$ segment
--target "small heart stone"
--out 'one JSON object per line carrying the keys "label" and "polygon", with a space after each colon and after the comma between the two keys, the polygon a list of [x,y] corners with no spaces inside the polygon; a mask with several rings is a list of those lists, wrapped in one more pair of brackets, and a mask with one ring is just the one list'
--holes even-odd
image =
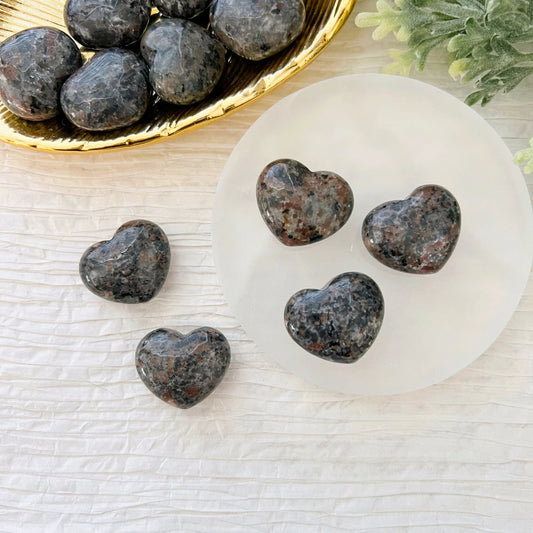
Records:
{"label": "small heart stone", "polygon": [[60,97],[61,108],[66,116],[72,123],[80,128],[91,131],[106,131],[130,125],[139,120],[144,114],[148,106],[150,93],[147,66],[138,56],[129,50],[118,48],[109,48],[98,52],[68,79],[62,87]]}
{"label": "small heart stone", "polygon": [[57,29],[48,27],[38,27],[24,30],[6,39],[0,46],[0,98],[9,111],[24,119],[32,121],[42,121],[56,116],[59,111],[59,95],[64,82],[81,67],[82,57],[76,43],[65,33]]}
{"label": "small heart stone", "polygon": [[211,27],[217,36],[229,50],[249,60],[258,61],[271,56],[282,50],[294,41],[303,30],[305,19],[305,6],[303,0],[216,0],[212,5],[210,16]]}
{"label": "small heart stone", "polygon": [[373,209],[366,217],[363,223],[362,234],[364,243],[369,252],[384,265],[403,272],[419,274],[435,273],[441,269],[451,256],[459,237],[461,222],[460,206],[454,196],[446,189],[437,185],[424,185],[414,190],[406,199],[387,202]]}
{"label": "small heart stone", "polygon": [[89,48],[125,47],[139,40],[147,26],[150,18],[151,6],[151,0],[67,0],[64,9],[64,20],[70,34],[82,45]]}
{"label": "small heart stone", "polygon": [[203,327],[184,335],[174,330],[163,328],[152,331],[141,340],[136,351],[136,367],[140,377],[148,389],[157,397],[173,406],[184,409],[192,407],[202,401],[219,385],[230,363],[230,347],[224,335],[214,328]]}
{"label": "small heart stone", "polygon": [[152,87],[161,99],[167,102],[180,105],[189,105],[197,102],[208,96],[214,89],[221,77],[225,67],[225,48],[215,37],[199,25],[191,21],[179,19],[163,19],[149,26],[141,41],[141,52],[149,67],[149,77]]}
{"label": "small heart stone", "polygon": [[257,203],[262,217],[273,234],[286,246],[296,246],[309,244],[324,239],[338,231],[348,220],[353,210],[354,198],[349,184],[336,173],[324,171],[312,172],[300,162],[290,159],[279,159],[267,165],[259,177],[256,188]]}
{"label": "small heart stone", "polygon": [[284,317],[287,331],[296,343],[312,354],[329,361],[341,363],[353,363],[363,356],[374,342],[380,330],[384,314],[384,299],[378,286],[370,277],[360,273],[348,272],[337,276],[321,290],[307,289],[298,292],[291,297],[286,305]]}
{"label": "small heart stone", "polygon": [[170,249],[167,237],[161,228],[152,222],[144,220],[133,220],[121,226],[111,240],[94,244],[84,253],[80,261],[79,269],[82,282],[95,294],[110,301],[125,303],[141,303],[149,301],[158,293],[165,281],[170,266]]}

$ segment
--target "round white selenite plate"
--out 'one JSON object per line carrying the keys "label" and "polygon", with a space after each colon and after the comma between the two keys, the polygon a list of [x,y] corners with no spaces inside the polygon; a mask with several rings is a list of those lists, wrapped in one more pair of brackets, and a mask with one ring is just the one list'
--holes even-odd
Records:
{"label": "round white selenite plate", "polygon": [[[521,171],[513,164],[511,153],[497,134],[477,113],[452,96],[432,86],[406,78],[373,74],[344,76],[317,83],[283,99],[266,112],[243,136],[228,160],[218,185],[213,224],[213,239],[217,269],[229,305],[259,349],[292,372],[317,385],[343,393],[363,395],[382,395],[406,392],[425,387],[449,377],[471,363],[495,341],[515,310],[527,282],[533,255],[533,219],[528,192]],[[350,271],[366,273],[381,287],[385,302],[384,322],[375,342],[360,360],[352,364],[331,363],[306,352],[291,339],[284,326],[284,306],[292,294],[304,288],[323,288],[334,276]],[[416,275],[397,272],[379,263],[366,251],[361,238],[361,225],[366,214],[377,205],[390,200],[406,198],[417,186],[430,183],[442,185],[456,196],[462,212],[462,227],[456,250],[442,270],[436,274]],[[313,170],[329,170],[339,174],[352,185],[356,203],[351,218],[339,232],[320,242],[301,247],[286,247],[278,241],[265,225],[257,207],[255,189],[258,177],[267,163],[280,158],[295,158]]]}

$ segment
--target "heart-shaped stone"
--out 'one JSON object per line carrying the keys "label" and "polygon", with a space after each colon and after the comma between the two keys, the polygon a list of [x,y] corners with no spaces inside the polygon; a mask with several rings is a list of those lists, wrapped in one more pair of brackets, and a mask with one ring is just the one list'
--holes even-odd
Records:
{"label": "heart-shaped stone", "polygon": [[460,233],[461,221],[460,207],[454,196],[446,189],[437,185],[423,185],[414,190],[405,200],[392,201],[382,204],[371,211],[363,221],[362,234],[365,246],[373,256],[385,265],[403,272],[421,274],[434,273],[440,270],[449,259],[456,245]]}
{"label": "heart-shaped stone", "polygon": [[262,217],[273,234],[284,244],[288,246],[306,245],[326,238],[339,230],[348,220],[353,209],[354,199],[352,191],[348,183],[336,173],[323,171],[312,172],[300,162],[290,159],[279,159],[267,165],[259,177],[256,189],[257,202]]}
{"label": "heart-shaped stone", "polygon": [[152,331],[141,340],[136,351],[136,366],[139,376],[150,391],[160,399],[174,406],[185,409],[196,405],[208,396],[220,383],[230,363],[230,347],[224,335],[214,328],[203,327],[184,335],[174,330],[163,328]]}
{"label": "heart-shaped stone", "polygon": [[167,102],[180,105],[189,105],[197,102],[208,96],[214,89],[221,77],[225,67],[225,48],[215,37],[199,25],[191,21],[179,19],[163,19],[151,25],[145,33],[141,41],[141,52],[150,69],[149,74],[151,85],[161,99]]}
{"label": "heart-shaped stone", "polygon": [[124,303],[146,303],[158,293],[165,281],[170,266],[170,249],[167,237],[161,228],[152,222],[144,220],[133,220],[121,226],[111,240],[97,243],[91,246],[81,257],[79,269],[81,278],[85,285],[95,294],[108,300]]}
{"label": "heart-shaped stone", "polygon": [[218,0],[213,3],[210,15],[210,21],[212,29],[225,46],[235,53],[247,59],[255,61],[261,60],[271,56],[282,50],[295,40],[303,30],[305,19],[305,6],[302,0]]}
{"label": "heart-shaped stone", "polygon": [[26,120],[37,121],[47,120],[57,115],[59,110],[59,97],[62,84],[82,65],[82,57],[76,43],[65,33],[57,29],[48,27],[38,27],[24,30],[6,39],[0,46],[0,97],[5,106],[14,114]]}
{"label": "heart-shaped stone", "polygon": [[79,43],[89,48],[124,47],[138,41],[141,37],[150,19],[151,5],[151,0],[67,0],[64,9],[64,20],[69,32]]}
{"label": "heart-shaped stone", "polygon": [[360,273],[348,272],[337,276],[321,290],[307,289],[298,292],[290,298],[285,308],[285,325],[290,336],[303,348],[312,354],[329,361],[341,363],[353,363],[365,354],[376,338],[380,330],[384,314],[384,299],[378,286],[370,277]]}
{"label": "heart-shaped stone", "polygon": [[143,116],[149,104],[149,94],[148,70],[146,64],[131,51],[119,48],[110,48],[98,52],[65,82],[61,90],[60,98],[61,108],[68,119],[78,127],[91,131],[106,131],[131,125]]}

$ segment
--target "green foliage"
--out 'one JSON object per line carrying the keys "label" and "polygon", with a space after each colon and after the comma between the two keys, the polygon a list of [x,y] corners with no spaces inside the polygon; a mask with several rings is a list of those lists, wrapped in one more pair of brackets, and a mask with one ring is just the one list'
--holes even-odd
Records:
{"label": "green foliage", "polygon": [[530,148],[527,148],[520,151],[515,155],[515,163],[526,163],[524,167],[524,172],[527,174],[533,173],[533,137],[530,141]]}
{"label": "green foliage", "polygon": [[[408,75],[413,67],[420,71],[424,68],[429,53],[438,46],[445,46],[449,52],[450,60],[449,72],[452,78],[474,83],[474,91],[465,99],[468,105],[479,103],[484,106],[500,93],[504,94],[512,90],[533,72],[533,53],[525,51],[533,48],[533,0],[393,0],[377,0],[375,13],[360,13],[355,20],[359,27],[376,27],[373,33],[373,39],[381,39],[392,32],[399,41],[407,43],[407,51],[391,50],[391,56],[395,61],[386,68],[387,72]],[[516,159],[520,162],[528,162],[524,171],[533,173],[533,139],[531,148],[518,152]]]}

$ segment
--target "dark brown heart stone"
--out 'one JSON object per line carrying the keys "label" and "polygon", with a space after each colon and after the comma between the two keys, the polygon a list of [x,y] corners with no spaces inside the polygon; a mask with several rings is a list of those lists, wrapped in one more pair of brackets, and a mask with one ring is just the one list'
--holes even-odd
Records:
{"label": "dark brown heart stone", "polygon": [[384,301],[380,289],[372,279],[364,274],[349,272],[337,276],[321,290],[307,289],[298,292],[291,297],[286,305],[284,318],[287,331],[296,343],[312,354],[329,361],[341,363],[353,363],[363,356],[374,342],[380,330],[384,314]]}
{"label": "dark brown heart stone", "polygon": [[151,85],[161,99],[167,102],[180,105],[190,105],[203,99],[212,92],[220,79],[225,67],[225,48],[213,35],[194,22],[180,19],[163,19],[150,26],[143,36],[141,43],[141,52],[149,67],[149,76]]}
{"label": "dark brown heart stone", "polygon": [[76,43],[65,33],[57,29],[48,27],[38,27],[24,30],[9,37],[0,45],[0,98],[9,111],[24,119],[32,121],[43,121],[56,116],[59,111],[59,97],[61,88],[64,82],[82,66],[82,57]]}
{"label": "dark brown heart stone", "polygon": [[284,244],[288,246],[306,245],[326,238],[339,230],[349,220],[354,204],[353,194],[348,183],[335,173],[323,171],[313,172],[299,162],[291,159],[279,159],[267,165],[258,179],[256,190],[257,202],[262,217],[273,234]]}
{"label": "dark brown heart stone", "polygon": [[109,48],[98,52],[90,59],[65,82],[61,89],[60,100],[61,107],[65,115],[72,123],[80,128],[91,131],[107,131],[131,125],[142,117],[147,109],[150,95],[147,66],[138,56],[129,50],[118,48]]}
{"label": "dark brown heart stone", "polygon": [[161,228],[152,222],[144,220],[135,220],[126,223],[119,228],[111,240],[94,244],[84,253],[80,261],[79,270],[82,281],[94,294],[111,301],[125,303],[146,303],[158,293],[165,281],[170,266],[170,249],[167,237]]}
{"label": "dark brown heart stone", "polygon": [[274,55],[284,49],[298,37],[304,28],[305,16],[305,6],[303,0],[216,0],[212,5],[210,16],[210,22],[212,30],[227,48],[233,52],[249,60],[258,61]]}
{"label": "dark brown heart stone", "polygon": [[437,185],[424,185],[414,190],[405,200],[387,202],[373,209],[366,217],[363,223],[362,234],[365,246],[373,256],[385,265],[403,272],[421,274],[434,273],[440,270],[449,259],[456,245],[459,236],[461,224],[461,215],[458,202],[449,191]]}
{"label": "dark brown heart stone", "polygon": [[136,351],[136,367],[140,377],[148,389],[157,397],[173,406],[185,409],[196,405],[208,396],[220,383],[230,363],[230,347],[224,335],[214,328],[203,327],[184,335],[174,330],[162,328],[152,331],[141,340]]}
{"label": "dark brown heart stone", "polygon": [[125,47],[139,40],[147,26],[150,18],[151,6],[151,0],[67,0],[64,9],[64,20],[70,34],[85,47],[92,48]]}

